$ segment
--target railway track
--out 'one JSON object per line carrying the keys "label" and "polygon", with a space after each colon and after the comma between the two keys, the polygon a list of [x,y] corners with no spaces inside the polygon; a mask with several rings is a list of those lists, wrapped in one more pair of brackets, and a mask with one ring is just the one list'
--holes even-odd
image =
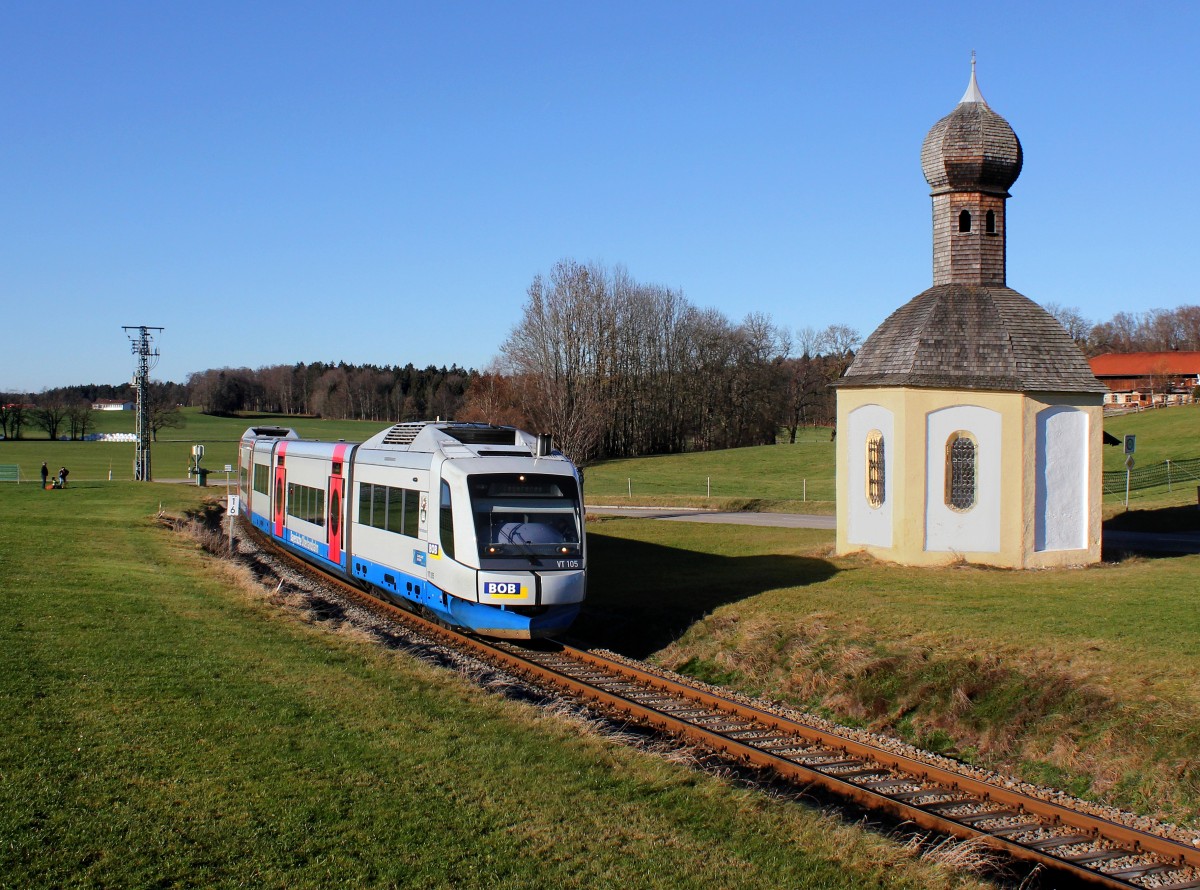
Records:
{"label": "railway track", "polygon": [[[420,633],[537,685],[562,691],[602,711],[669,734],[743,764],[770,771],[799,787],[814,787],[892,819],[965,840],[975,840],[1020,862],[1035,863],[1073,883],[1109,888],[1157,888],[1161,890],[1200,890],[1200,849],[1183,842],[992,783],[750,704],[648,669],[645,665],[558,643],[535,646],[487,640],[462,634],[378,599],[306,565],[305,569],[354,596],[360,603],[416,626]],[[294,562],[289,554],[256,534],[256,541]]]}

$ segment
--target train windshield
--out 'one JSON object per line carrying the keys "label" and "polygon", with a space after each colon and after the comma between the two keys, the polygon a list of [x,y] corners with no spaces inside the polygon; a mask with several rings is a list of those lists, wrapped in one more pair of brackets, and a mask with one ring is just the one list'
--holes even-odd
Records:
{"label": "train windshield", "polygon": [[581,553],[581,514],[577,484],[573,477],[527,473],[476,475],[469,476],[468,484],[481,558],[500,558],[579,557]]}

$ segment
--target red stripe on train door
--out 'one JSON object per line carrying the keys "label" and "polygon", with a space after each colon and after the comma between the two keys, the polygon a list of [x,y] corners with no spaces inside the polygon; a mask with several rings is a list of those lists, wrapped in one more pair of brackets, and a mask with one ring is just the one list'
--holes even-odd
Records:
{"label": "red stripe on train door", "polygon": [[327,525],[329,549],[329,559],[340,567],[342,563],[342,545],[345,508],[344,497],[344,457],[349,445],[340,443],[335,446],[332,462],[333,466],[333,473],[329,478],[329,492]]}
{"label": "red stripe on train door", "polygon": [[285,454],[287,446],[287,442],[280,442],[277,447],[277,457],[275,471],[275,488],[273,505],[274,509],[274,535],[278,538],[283,539],[286,486]]}

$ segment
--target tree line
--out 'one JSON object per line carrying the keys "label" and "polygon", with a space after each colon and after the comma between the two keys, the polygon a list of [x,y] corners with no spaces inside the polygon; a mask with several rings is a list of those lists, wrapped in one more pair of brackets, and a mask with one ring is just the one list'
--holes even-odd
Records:
{"label": "tree line", "polygon": [[1065,307],[1053,302],[1044,306],[1060,323],[1089,357],[1105,353],[1200,351],[1200,305],[1185,305],[1172,309],[1154,309],[1138,313],[1118,312],[1110,320],[1094,323],[1087,319],[1077,307]]}
{"label": "tree line", "polygon": [[[335,364],[320,363],[270,366],[252,370],[248,368],[211,369],[191,374],[185,383],[151,382],[147,392],[150,431],[156,440],[159,430],[183,425],[180,407],[191,406],[210,414],[269,413],[389,422],[456,417],[476,372],[458,367],[434,367],[354,365],[343,363]],[[95,428],[90,406],[99,400],[136,401],[136,391],[131,384],[74,386],[49,389],[37,394],[0,391],[0,432],[8,439],[21,439],[28,428],[43,430],[51,438],[82,439]]]}
{"label": "tree line", "polygon": [[[507,424],[553,434],[560,447],[578,461],[774,443],[782,435],[794,442],[801,427],[834,425],[835,399],[830,385],[847,369],[862,341],[857,329],[841,324],[790,331],[758,312],[734,322],[715,310],[696,307],[677,289],[635,281],[624,268],[564,259],[529,284],[521,316],[506,342],[503,357],[483,372],[457,367],[304,363],[263,367],[210,369],[190,374],[185,383],[154,382],[149,391],[152,433],[183,423],[178,408],[187,404],[213,414],[268,413],[388,422],[451,418]],[[1118,314],[1108,321],[1092,323],[1076,307],[1045,305],[1089,356],[1105,352],[1200,350],[1200,305]],[[67,386],[37,394],[0,392],[0,430],[6,438],[20,438],[25,427],[40,428],[51,437],[83,438],[92,428],[90,405],[100,399],[134,400],[132,385]]]}
{"label": "tree line", "polygon": [[[95,427],[92,405],[101,400],[135,401],[135,390],[130,384],[117,386],[105,385],[70,386],[46,390],[37,395],[26,393],[0,393],[0,433],[7,439],[22,439],[26,427],[42,430],[52,440],[64,437],[72,441],[84,439]],[[175,383],[150,382],[147,394],[149,429],[155,441],[161,429],[182,427],[183,420],[178,399],[186,397],[186,387]]]}
{"label": "tree line", "polygon": [[456,366],[416,368],[411,363],[403,366],[350,365],[344,362],[336,364],[319,363],[269,366],[253,370],[246,368],[212,369],[191,374],[187,381],[188,404],[215,415],[243,412],[317,416],[327,418],[390,422],[453,417],[461,407],[466,393],[476,372]]}
{"label": "tree line", "polygon": [[774,443],[785,427],[793,440],[800,425],[832,424],[835,404],[828,384],[842,374],[859,343],[858,333],[845,326],[799,332],[803,354],[794,357],[792,335],[758,312],[734,323],[715,310],[695,308],[679,290],[635,281],[625,269],[563,259],[529,285],[522,317],[506,341],[504,358],[482,375],[465,400],[463,417],[496,417],[553,434],[560,447],[577,461]]}

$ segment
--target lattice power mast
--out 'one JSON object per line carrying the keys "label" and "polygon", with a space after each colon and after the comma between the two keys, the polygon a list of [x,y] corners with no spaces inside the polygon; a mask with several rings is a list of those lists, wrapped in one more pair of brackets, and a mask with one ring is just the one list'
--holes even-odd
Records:
{"label": "lattice power mast", "polygon": [[136,412],[136,449],[134,463],[134,480],[152,481],[151,458],[151,435],[149,397],[149,373],[157,364],[160,357],[159,351],[152,346],[153,331],[163,331],[163,327],[137,326],[123,326],[132,344],[132,353],[136,356],[137,366],[134,379],[137,397]]}

